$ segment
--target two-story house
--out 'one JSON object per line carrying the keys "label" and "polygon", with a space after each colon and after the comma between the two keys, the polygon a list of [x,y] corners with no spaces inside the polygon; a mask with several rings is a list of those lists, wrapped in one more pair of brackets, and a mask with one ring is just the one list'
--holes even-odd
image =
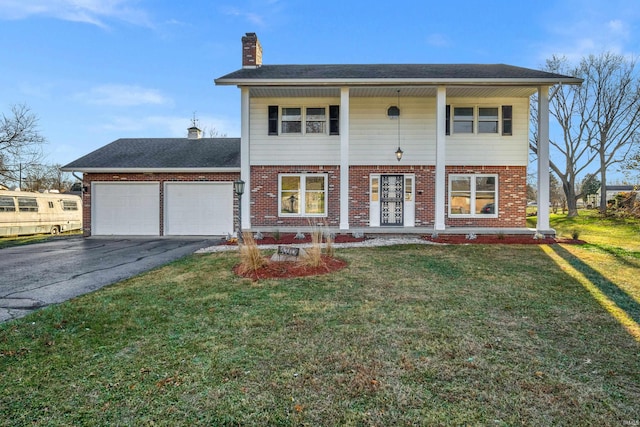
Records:
{"label": "two-story house", "polygon": [[538,126],[538,232],[552,234],[549,224],[549,90],[556,84],[581,84],[581,79],[536,70],[500,64],[262,65],[262,47],[255,33],[242,36],[242,68],[215,80],[216,85],[237,85],[241,92],[241,138],[203,138],[195,126],[189,130],[189,138],[119,139],[65,166],[64,170],[83,172],[84,235],[223,235],[235,232],[238,209],[232,183],[240,178],[246,183],[241,209],[243,230],[297,232],[322,224],[337,232],[394,233],[531,233],[526,227],[526,184],[530,130],[530,98],[537,94]]}
{"label": "two-story house", "polygon": [[537,94],[539,117],[538,195],[538,232],[550,234],[548,202],[549,160],[549,88],[559,84],[581,84],[581,79],[536,70],[500,64],[434,64],[266,65],[262,64],[262,47],[255,33],[247,33],[242,39],[242,68],[215,80],[216,85],[237,85],[241,94],[241,176],[247,187],[242,207],[243,227],[255,230],[296,230],[320,223],[343,232],[354,230],[369,232],[465,232],[521,232],[526,229],[526,185],[529,140],[530,97]]}

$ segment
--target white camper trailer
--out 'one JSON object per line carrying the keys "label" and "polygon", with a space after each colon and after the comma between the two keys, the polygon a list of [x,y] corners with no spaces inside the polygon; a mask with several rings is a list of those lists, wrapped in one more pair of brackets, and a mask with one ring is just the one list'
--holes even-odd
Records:
{"label": "white camper trailer", "polygon": [[55,234],[75,230],[82,229],[82,205],[80,196],[57,193],[41,193],[0,190],[0,236],[12,236],[45,233]]}

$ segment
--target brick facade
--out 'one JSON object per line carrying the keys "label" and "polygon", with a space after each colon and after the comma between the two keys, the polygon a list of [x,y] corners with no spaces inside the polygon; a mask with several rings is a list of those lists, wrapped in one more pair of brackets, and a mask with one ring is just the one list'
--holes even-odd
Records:
{"label": "brick facade", "polygon": [[[302,227],[321,223],[331,227],[338,227],[340,220],[340,168],[336,166],[253,166],[251,170],[251,223],[253,228]],[[370,174],[415,174],[415,227],[434,227],[435,193],[435,168],[431,166],[398,166],[350,166],[349,179],[349,223],[351,228],[369,227]],[[445,226],[453,227],[526,228],[526,167],[498,166],[448,166],[446,170],[447,177],[444,184],[448,186],[448,174],[498,174],[498,218],[450,218],[446,215]],[[278,176],[282,173],[326,173],[328,177],[328,192],[327,196],[328,212],[326,218],[302,218],[280,217],[278,213]],[[448,199],[445,206],[448,212]],[[445,194],[449,195],[447,186]]]}
{"label": "brick facade", "polygon": [[[250,194],[251,222],[252,228],[257,227],[305,227],[319,225],[325,225],[329,227],[339,227],[340,213],[340,175],[339,167],[334,166],[254,166],[251,169],[251,185]],[[327,217],[279,217],[278,212],[278,176],[283,173],[323,173],[327,175],[327,193],[326,197],[327,207]]]}
{"label": "brick facade", "polygon": [[[159,208],[160,216],[160,235],[164,235],[164,182],[232,182],[240,178],[240,173],[226,172],[224,173],[85,173],[83,177],[83,185],[87,190],[82,194],[83,202],[83,233],[86,237],[91,235],[91,182],[160,182],[160,204]],[[234,218],[237,218],[237,199],[234,198]]]}

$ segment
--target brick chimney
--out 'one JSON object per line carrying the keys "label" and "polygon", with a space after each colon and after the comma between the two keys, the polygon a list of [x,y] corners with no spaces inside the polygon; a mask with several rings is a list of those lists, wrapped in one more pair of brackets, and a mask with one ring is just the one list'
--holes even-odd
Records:
{"label": "brick chimney", "polygon": [[242,56],[242,64],[243,68],[256,68],[262,66],[262,48],[256,34],[254,33],[246,33],[246,35],[242,37],[242,43],[243,47]]}

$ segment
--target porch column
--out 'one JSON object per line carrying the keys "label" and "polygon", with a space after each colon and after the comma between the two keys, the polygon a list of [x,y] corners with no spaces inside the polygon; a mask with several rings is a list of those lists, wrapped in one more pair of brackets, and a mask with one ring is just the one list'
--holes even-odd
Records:
{"label": "porch column", "polygon": [[435,201],[434,224],[434,230],[439,231],[445,230],[446,183],[446,146],[445,142],[446,136],[446,130],[445,126],[446,116],[446,87],[442,86],[438,86],[437,90],[436,105],[436,151],[435,174]]}
{"label": "porch column", "polygon": [[349,107],[349,97],[350,95],[348,86],[341,88],[340,113],[339,121],[340,131],[340,230],[343,231],[349,230]]}
{"label": "porch column", "polygon": [[549,86],[540,86],[538,89],[538,140],[537,167],[538,171],[537,190],[538,197],[537,198],[537,232],[544,233],[550,231],[549,214],[549,184],[550,180],[549,151]]}
{"label": "porch column", "polygon": [[241,87],[241,145],[240,154],[241,158],[240,163],[240,172],[241,178],[245,183],[245,192],[242,198],[242,229],[251,229],[251,216],[250,205],[252,194],[251,188],[250,163],[250,139],[249,124],[250,102],[249,87]]}

